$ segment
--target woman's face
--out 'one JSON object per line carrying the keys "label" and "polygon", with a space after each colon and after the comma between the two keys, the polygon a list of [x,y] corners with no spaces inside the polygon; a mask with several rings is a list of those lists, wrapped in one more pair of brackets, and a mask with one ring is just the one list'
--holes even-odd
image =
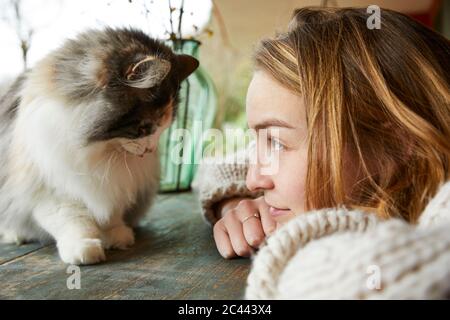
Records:
{"label": "woman's face", "polygon": [[305,106],[301,98],[279,84],[269,75],[263,71],[256,71],[248,89],[246,110],[249,128],[255,129],[257,133],[255,158],[251,162],[246,181],[249,190],[263,190],[265,202],[271,207],[270,212],[278,222],[283,222],[305,211],[305,199],[304,195],[307,166],[307,146],[306,142],[307,132]]}

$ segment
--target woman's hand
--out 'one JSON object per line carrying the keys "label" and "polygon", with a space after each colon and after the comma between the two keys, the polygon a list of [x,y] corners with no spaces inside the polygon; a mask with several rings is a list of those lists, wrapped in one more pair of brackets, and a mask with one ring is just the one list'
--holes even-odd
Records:
{"label": "woman's hand", "polygon": [[271,234],[277,228],[277,223],[270,214],[269,207],[265,202],[263,196],[256,199],[244,198],[237,198],[226,200],[220,205],[219,210],[221,217],[216,223],[213,228],[216,245],[219,252],[223,257],[229,259],[237,256],[246,257],[250,256],[259,245],[264,241],[265,237]]}

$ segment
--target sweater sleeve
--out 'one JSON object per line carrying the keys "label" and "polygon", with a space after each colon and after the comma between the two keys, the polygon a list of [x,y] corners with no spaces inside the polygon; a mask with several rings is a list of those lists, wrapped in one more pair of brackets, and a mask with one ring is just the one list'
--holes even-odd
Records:
{"label": "sweater sleeve", "polygon": [[418,226],[408,224],[398,219],[392,219],[387,221],[379,220],[373,214],[352,210],[330,208],[309,212],[299,216],[285,225],[269,238],[255,257],[249,277],[246,292],[246,299],[448,299],[450,290],[450,222],[448,218],[450,211],[450,192],[448,183],[443,185],[424,211],[423,217]]}
{"label": "sweater sleeve", "polygon": [[[245,299],[280,299],[282,294],[279,289],[281,276],[291,261],[294,256],[311,243],[319,241],[324,238],[332,237],[337,234],[348,232],[364,232],[373,228],[379,223],[379,219],[374,215],[355,210],[351,212],[344,208],[328,208],[305,213],[290,221],[275,232],[272,236],[268,237],[254,258],[251,271],[248,277]],[[293,279],[296,285],[301,285],[303,284]]]}
{"label": "sweater sleeve", "polygon": [[419,219],[419,228],[426,228],[444,223],[445,221],[450,222],[450,181],[448,181],[440,187],[437,193],[430,201],[421,215]]}
{"label": "sweater sleeve", "polygon": [[247,197],[254,198],[259,196],[262,192],[251,192],[246,186],[246,175],[248,170],[249,160],[248,154],[253,149],[251,144],[248,149],[242,150],[235,153],[224,158],[213,158],[205,159],[199,166],[195,180],[192,187],[197,191],[200,204],[201,212],[205,221],[210,224],[213,225],[218,219],[214,210],[216,204],[226,199],[237,197]]}

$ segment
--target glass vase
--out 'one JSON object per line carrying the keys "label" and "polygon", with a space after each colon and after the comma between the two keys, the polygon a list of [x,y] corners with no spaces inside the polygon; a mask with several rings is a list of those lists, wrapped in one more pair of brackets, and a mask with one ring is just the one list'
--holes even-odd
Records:
{"label": "glass vase", "polygon": [[[216,89],[210,77],[200,65],[199,68],[192,74],[181,84],[180,93],[180,102],[176,116],[171,126],[163,133],[159,142],[159,153],[161,165],[161,169],[160,192],[173,192],[190,190],[190,186],[196,172],[197,167],[206,146],[202,138],[204,131],[212,127],[217,109],[217,94]],[[174,40],[169,43],[176,53],[181,53],[190,55],[198,59],[200,42],[193,40]]]}

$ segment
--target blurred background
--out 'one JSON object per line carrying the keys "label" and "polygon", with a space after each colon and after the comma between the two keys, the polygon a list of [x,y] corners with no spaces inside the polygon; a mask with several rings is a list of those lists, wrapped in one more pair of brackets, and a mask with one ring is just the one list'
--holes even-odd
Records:
{"label": "blurred background", "polygon": [[[306,6],[366,6],[374,4],[406,13],[447,36],[450,37],[450,0],[337,0],[333,1],[313,0],[205,0],[108,0],[0,0],[0,38],[2,42],[0,65],[0,88],[4,89],[6,85],[26,67],[30,67],[47,53],[61,44],[63,40],[89,27],[114,26],[132,26],[140,28],[156,37],[169,38],[171,29],[170,14],[175,15],[180,6],[184,5],[184,15],[181,32],[182,38],[193,38],[201,41],[199,55],[202,66],[212,79],[217,90],[217,108],[214,118],[214,127],[221,129],[237,127],[244,128],[246,124],[245,113],[245,95],[252,73],[252,62],[251,57],[253,48],[259,40],[285,30],[294,9]],[[178,29],[177,21],[173,21],[172,28]]]}

